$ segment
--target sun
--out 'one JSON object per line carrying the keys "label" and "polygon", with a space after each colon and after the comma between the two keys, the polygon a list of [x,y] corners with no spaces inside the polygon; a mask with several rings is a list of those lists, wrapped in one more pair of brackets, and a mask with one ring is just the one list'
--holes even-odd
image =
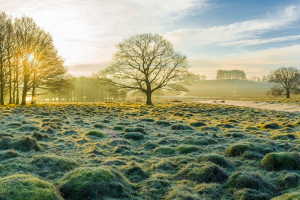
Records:
{"label": "sun", "polygon": [[29,102],[32,100],[32,97],[26,97],[26,101]]}
{"label": "sun", "polygon": [[27,59],[30,63],[31,62],[34,60],[34,56],[31,54],[30,53],[27,57]]}

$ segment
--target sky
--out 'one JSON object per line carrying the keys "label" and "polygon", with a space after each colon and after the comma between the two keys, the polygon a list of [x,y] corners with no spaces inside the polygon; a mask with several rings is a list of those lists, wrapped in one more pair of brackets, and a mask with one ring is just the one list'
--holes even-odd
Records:
{"label": "sky", "polygon": [[248,78],[255,76],[261,77],[280,67],[300,67],[300,0],[253,0],[249,1],[239,0],[113,0],[62,0],[58,1],[48,0],[0,0],[0,10],[14,17],[20,17],[24,15],[32,17],[37,24],[52,35],[54,43],[60,54],[65,60],[65,64],[69,67],[69,72],[76,76],[88,76],[106,67],[116,50],[115,45],[124,39],[136,34],[147,33],[157,33],[162,35],[173,43],[175,50],[185,54],[188,58],[191,71],[202,75],[206,75],[208,79],[215,79],[218,69],[228,70],[235,69],[244,70]]}

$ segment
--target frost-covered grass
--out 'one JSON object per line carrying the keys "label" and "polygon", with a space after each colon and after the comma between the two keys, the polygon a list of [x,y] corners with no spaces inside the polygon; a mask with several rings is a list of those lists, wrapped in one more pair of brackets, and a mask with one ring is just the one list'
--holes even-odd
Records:
{"label": "frost-covered grass", "polygon": [[69,200],[100,199],[214,199],[300,199],[300,157],[298,153],[300,149],[300,131],[299,114],[214,104],[178,103],[165,103],[151,106],[128,104],[47,104],[23,107],[16,106],[0,107],[0,199],[28,200],[41,199],[65,199]]}

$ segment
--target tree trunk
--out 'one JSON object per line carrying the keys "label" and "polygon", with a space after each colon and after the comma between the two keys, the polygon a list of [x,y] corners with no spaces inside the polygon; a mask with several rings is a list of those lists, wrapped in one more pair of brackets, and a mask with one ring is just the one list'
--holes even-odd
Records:
{"label": "tree trunk", "polygon": [[36,78],[35,80],[36,76],[36,72],[34,69],[33,78],[32,91],[31,104],[34,104],[35,92],[36,87],[35,82],[36,84]]}
{"label": "tree trunk", "polygon": [[34,102],[35,94],[35,87],[33,87],[32,90],[31,104],[32,104],[36,103]]}
{"label": "tree trunk", "polygon": [[12,76],[11,63],[9,58],[8,60],[9,74],[9,104],[12,104]]}
{"label": "tree trunk", "polygon": [[290,98],[290,91],[287,91],[286,96],[286,98]]}
{"label": "tree trunk", "polygon": [[1,105],[4,105],[4,80],[3,82],[1,78]]}
{"label": "tree trunk", "polygon": [[146,104],[147,105],[152,105],[152,101],[151,96],[152,98],[152,92],[151,91],[147,91],[146,94],[147,99]]}
{"label": "tree trunk", "polygon": [[16,84],[16,78],[15,80],[16,75],[15,70],[13,74],[14,78],[13,84],[12,97],[12,103],[15,104],[15,98]]}
{"label": "tree trunk", "polygon": [[28,86],[29,76],[30,75],[26,74],[24,76],[24,83],[22,95],[22,100],[21,105],[26,105],[26,98],[28,90]]}
{"label": "tree trunk", "polygon": [[19,67],[20,66],[16,65],[16,74],[15,78],[16,84],[16,90],[15,88],[16,92],[16,99],[15,104],[18,105],[19,103]]}
{"label": "tree trunk", "polygon": [[16,88],[16,100],[15,104],[18,105],[19,103],[19,84],[18,75],[15,77],[17,77]]}
{"label": "tree trunk", "polygon": [[4,76],[3,67],[3,63],[2,56],[1,56],[0,60],[1,64],[0,62],[0,69],[1,67],[0,72],[0,79],[1,77],[0,86],[0,96],[1,94],[0,100],[0,104],[3,105],[4,105]]}
{"label": "tree trunk", "polygon": [[26,86],[24,82],[24,85],[23,89],[22,98],[21,105],[26,105],[26,101],[27,91],[27,84]]}

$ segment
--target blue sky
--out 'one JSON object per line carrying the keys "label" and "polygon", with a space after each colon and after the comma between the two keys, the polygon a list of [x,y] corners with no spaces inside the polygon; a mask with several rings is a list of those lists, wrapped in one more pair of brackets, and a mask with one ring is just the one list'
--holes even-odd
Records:
{"label": "blue sky", "polygon": [[245,71],[248,77],[266,75],[272,70],[282,66],[291,66],[300,67],[300,0],[253,0],[249,1],[239,0],[154,0],[150,1],[140,0],[74,0],[52,1],[29,0],[25,1],[13,0],[0,0],[1,10],[14,17],[25,15],[32,17],[39,25],[52,34],[56,46],[61,54],[65,59],[71,73],[77,76],[90,74],[104,68],[109,62],[113,54],[116,50],[114,46],[124,38],[136,34],[148,32],[159,33],[174,43],[174,48],[189,57],[192,72],[206,75],[210,79],[214,79],[217,69],[240,69]]}

